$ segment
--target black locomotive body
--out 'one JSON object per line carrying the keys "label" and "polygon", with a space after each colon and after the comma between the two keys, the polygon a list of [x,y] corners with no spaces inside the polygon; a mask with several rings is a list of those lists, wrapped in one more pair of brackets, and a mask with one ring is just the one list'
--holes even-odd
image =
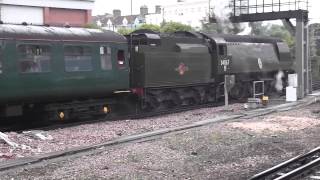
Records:
{"label": "black locomotive body", "polygon": [[[230,92],[233,98],[242,98],[250,96],[253,94],[252,82],[257,81],[265,81],[266,92],[273,91],[276,83],[276,75],[280,70],[284,74],[291,73],[293,64],[288,46],[279,39],[247,36],[225,35],[184,32],[178,32],[171,34],[159,34],[148,31],[139,31],[131,34],[128,38],[129,47],[131,54],[130,66],[131,70],[131,87],[144,99],[144,103],[145,108],[156,108],[160,106],[179,106],[196,104],[216,101],[219,97],[223,96],[224,75],[234,75],[235,79],[235,85]],[[285,83],[284,75],[281,80]]]}

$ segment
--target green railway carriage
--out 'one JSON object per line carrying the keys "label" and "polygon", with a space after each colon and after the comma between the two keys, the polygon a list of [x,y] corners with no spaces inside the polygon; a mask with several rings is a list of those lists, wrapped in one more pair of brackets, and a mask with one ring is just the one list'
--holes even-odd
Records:
{"label": "green railway carriage", "polygon": [[[129,90],[129,69],[127,40],[122,36],[110,31],[91,29],[75,28],[10,25],[2,25],[0,27],[0,102],[1,112],[0,117],[13,116],[18,116],[40,104],[44,108],[54,111],[73,111],[73,107],[88,108],[91,102],[95,107],[107,103],[102,100],[96,101],[91,99],[96,97],[100,99],[111,97],[116,93]],[[79,106],[72,105],[71,101],[83,102],[77,105]],[[90,99],[90,103],[85,101]]]}

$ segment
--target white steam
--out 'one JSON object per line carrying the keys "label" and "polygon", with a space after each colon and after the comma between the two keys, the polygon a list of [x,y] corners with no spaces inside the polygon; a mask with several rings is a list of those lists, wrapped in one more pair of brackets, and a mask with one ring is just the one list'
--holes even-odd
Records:
{"label": "white steam", "polygon": [[[220,25],[224,34],[228,34],[229,32],[226,30],[235,28],[233,23],[231,22],[229,18],[232,13],[233,10],[232,9],[230,6],[230,1],[226,0],[213,0],[212,3],[213,5],[211,14],[212,13],[214,13],[215,16],[218,24]],[[246,25],[246,28],[241,32],[237,34],[239,34],[243,35],[248,34],[252,31],[251,30],[250,28],[248,33],[248,25]],[[247,24],[246,22],[245,24]],[[240,25],[242,25],[241,23]]]}
{"label": "white steam", "polygon": [[229,21],[229,16],[232,11],[232,10],[229,6],[229,1],[223,0],[216,0],[212,1],[212,6],[214,14],[221,20]]}
{"label": "white steam", "polygon": [[218,24],[222,27],[223,33],[227,34],[228,33],[227,30],[229,28],[233,28],[233,24],[231,23],[229,19],[230,15],[231,12],[232,14],[232,10],[229,6],[229,1],[223,0],[214,0],[213,3],[214,4],[213,8],[213,12],[210,13],[214,13],[215,16]]}
{"label": "white steam", "polygon": [[249,23],[244,23],[245,25],[244,30],[236,35],[250,35],[251,31],[252,31],[252,27],[249,26]]}
{"label": "white steam", "polygon": [[284,77],[284,73],[281,71],[279,71],[276,76],[276,80],[275,87],[277,91],[282,91],[283,89],[283,83],[282,78]]}

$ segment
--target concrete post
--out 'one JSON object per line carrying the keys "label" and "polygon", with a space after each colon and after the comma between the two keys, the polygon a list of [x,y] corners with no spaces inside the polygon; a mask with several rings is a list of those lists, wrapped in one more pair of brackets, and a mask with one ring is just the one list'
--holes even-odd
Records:
{"label": "concrete post", "polygon": [[305,57],[304,52],[305,54],[304,35],[304,22],[302,18],[297,18],[296,21],[296,43],[295,62],[295,68],[296,72],[298,75],[298,82],[297,97],[300,99],[305,97]]}

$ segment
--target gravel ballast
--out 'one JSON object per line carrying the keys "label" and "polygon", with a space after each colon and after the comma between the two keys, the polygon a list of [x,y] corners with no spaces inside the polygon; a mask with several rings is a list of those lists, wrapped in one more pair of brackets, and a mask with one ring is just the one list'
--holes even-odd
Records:
{"label": "gravel ballast", "polygon": [[178,127],[202,120],[214,118],[218,116],[244,112],[242,104],[234,104],[229,107],[233,111],[224,111],[224,107],[207,108],[195,110],[158,117],[149,118],[137,120],[132,120],[110,121],[91,124],[87,124],[71,127],[46,131],[45,134],[49,135],[52,139],[43,140],[25,135],[27,134],[12,132],[6,133],[11,140],[20,146],[16,148],[11,147],[4,143],[0,143],[0,162],[21,158],[30,157],[37,155],[66,150],[73,148],[98,144],[115,139],[119,137],[148,132],[164,128]]}
{"label": "gravel ballast", "polygon": [[[240,119],[229,122],[222,122],[181,132],[173,133],[157,138],[142,142],[121,145],[110,148],[101,148],[98,153],[90,154],[86,154],[74,158],[45,162],[27,167],[6,171],[0,173],[2,179],[119,179],[247,179],[255,174],[292,157],[306,152],[320,145],[320,134],[318,133],[320,129],[320,114],[316,113],[320,110],[320,104],[316,104],[299,109],[262,116],[249,119]],[[180,114],[180,118],[185,115]]]}

